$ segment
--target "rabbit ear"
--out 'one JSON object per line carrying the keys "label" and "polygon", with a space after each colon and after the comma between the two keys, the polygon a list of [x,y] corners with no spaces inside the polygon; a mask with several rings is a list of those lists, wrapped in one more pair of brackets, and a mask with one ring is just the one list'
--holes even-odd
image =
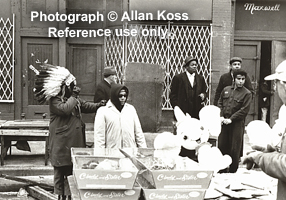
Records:
{"label": "rabbit ear", "polygon": [[186,117],[186,116],[178,106],[175,106],[174,109],[174,114],[176,118],[177,122],[179,122],[183,121]]}

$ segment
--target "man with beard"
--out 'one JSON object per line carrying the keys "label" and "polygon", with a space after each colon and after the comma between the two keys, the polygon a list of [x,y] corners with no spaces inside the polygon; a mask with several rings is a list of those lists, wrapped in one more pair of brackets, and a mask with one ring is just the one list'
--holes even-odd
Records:
{"label": "man with beard", "polygon": [[116,84],[111,85],[111,98],[107,103],[105,108],[99,108],[95,117],[94,126],[94,146],[104,148],[145,148],[147,147],[144,134],[142,130],[140,122],[136,111],[134,107],[130,104],[126,102],[128,97],[129,91],[127,87],[122,85]]}

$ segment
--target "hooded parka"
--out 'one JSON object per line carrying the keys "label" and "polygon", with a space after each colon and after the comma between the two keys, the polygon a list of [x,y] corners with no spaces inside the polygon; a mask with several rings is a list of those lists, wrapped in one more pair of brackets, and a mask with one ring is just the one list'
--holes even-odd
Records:
{"label": "hooded parka", "polygon": [[94,146],[104,148],[134,148],[138,147],[147,148],[144,134],[142,130],[141,125],[137,113],[133,105],[126,103],[123,106],[120,104],[119,97],[120,90],[125,89],[128,98],[128,88],[122,85],[115,84],[111,86],[111,99],[107,102],[106,106],[98,109],[95,117],[94,128]]}

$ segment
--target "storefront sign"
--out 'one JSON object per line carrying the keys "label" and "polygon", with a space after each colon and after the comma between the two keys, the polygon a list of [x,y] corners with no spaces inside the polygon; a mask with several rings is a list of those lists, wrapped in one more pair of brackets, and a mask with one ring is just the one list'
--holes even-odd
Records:
{"label": "storefront sign", "polygon": [[272,6],[268,5],[267,6],[265,5],[257,5],[254,3],[245,3],[244,6],[246,11],[250,11],[251,14],[254,14],[255,11],[280,11],[280,4],[276,4]]}
{"label": "storefront sign", "polygon": [[285,22],[286,14],[286,1],[270,1],[244,0],[239,1],[237,0],[235,8],[236,9],[235,14],[235,29],[239,31],[262,31],[266,34],[266,31],[273,32],[273,31],[278,32],[285,32],[286,30]]}

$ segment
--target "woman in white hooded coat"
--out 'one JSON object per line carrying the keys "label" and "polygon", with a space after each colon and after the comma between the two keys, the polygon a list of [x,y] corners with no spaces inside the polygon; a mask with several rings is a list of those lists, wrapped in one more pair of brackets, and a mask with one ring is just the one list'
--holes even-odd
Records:
{"label": "woman in white hooded coat", "polygon": [[107,102],[106,106],[98,109],[95,117],[94,126],[94,146],[104,148],[147,148],[145,137],[143,132],[141,126],[136,110],[132,105],[126,102],[128,97],[129,91],[127,87],[119,84],[114,84],[111,88],[111,99]]}

